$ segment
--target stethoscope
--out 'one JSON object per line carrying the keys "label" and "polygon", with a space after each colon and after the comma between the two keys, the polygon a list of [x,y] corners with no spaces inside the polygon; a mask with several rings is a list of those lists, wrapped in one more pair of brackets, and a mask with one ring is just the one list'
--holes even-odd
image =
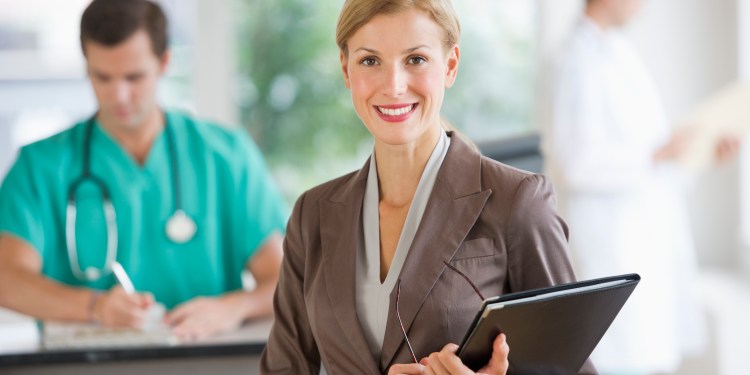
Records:
{"label": "stethoscope", "polygon": [[[111,200],[110,192],[103,180],[91,172],[90,162],[91,158],[91,140],[94,127],[95,115],[87,122],[84,137],[83,172],[69,187],[67,194],[66,225],[66,240],[69,262],[74,275],[81,281],[95,281],[112,272],[112,265],[115,261],[117,253],[118,233],[115,210]],[[83,271],[80,266],[76,243],[76,192],[83,183],[88,181],[93,182],[98,188],[102,195],[107,235],[107,252],[103,268],[88,267]],[[174,191],[175,208],[166,225],[165,231],[168,238],[174,243],[181,244],[190,241],[194,236],[197,230],[197,226],[194,220],[187,215],[182,208],[182,201],[180,187],[178,182],[179,170],[176,154],[174,138],[171,128],[165,119],[165,132],[172,174],[172,183]]]}

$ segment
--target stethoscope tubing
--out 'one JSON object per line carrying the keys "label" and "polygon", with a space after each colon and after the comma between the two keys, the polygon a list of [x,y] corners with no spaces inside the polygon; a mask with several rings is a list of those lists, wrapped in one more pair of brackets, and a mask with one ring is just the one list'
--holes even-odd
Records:
{"label": "stethoscope tubing", "polygon": [[[83,281],[94,281],[112,272],[112,265],[116,260],[118,249],[118,232],[116,211],[112,202],[111,194],[103,179],[93,174],[91,170],[91,156],[92,138],[96,114],[87,121],[84,137],[83,164],[82,174],[72,182],[67,191],[66,220],[66,228],[65,233],[68,258],[74,276]],[[76,230],[77,209],[76,204],[76,193],[82,184],[88,181],[94,183],[102,194],[103,206],[107,230],[107,250],[105,262],[102,268],[88,267],[85,270],[81,268],[78,256]],[[172,175],[172,181],[175,207],[173,212],[184,214],[179,180],[179,165],[177,159],[174,135],[165,117],[165,132]]]}

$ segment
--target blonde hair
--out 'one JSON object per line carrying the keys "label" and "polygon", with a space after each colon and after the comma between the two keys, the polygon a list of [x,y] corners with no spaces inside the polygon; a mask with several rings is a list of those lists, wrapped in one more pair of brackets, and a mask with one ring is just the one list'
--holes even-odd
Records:
{"label": "blonde hair", "polygon": [[459,20],[450,0],[346,0],[340,13],[336,30],[336,42],[343,53],[348,56],[348,48],[347,43],[351,36],[374,17],[381,14],[389,15],[399,13],[414,8],[421,10],[428,14],[445,32],[444,45],[448,50],[459,42],[461,30]]}
{"label": "blonde hair", "polygon": [[[461,28],[459,20],[450,0],[346,0],[339,15],[336,31],[336,43],[344,55],[348,57],[348,40],[363,26],[376,16],[381,14],[388,15],[396,14],[407,10],[415,8],[428,14],[444,31],[444,39],[443,43],[446,51],[457,45],[460,38]],[[444,130],[453,132],[473,149],[479,153],[478,147],[444,118],[441,118],[441,125]]]}

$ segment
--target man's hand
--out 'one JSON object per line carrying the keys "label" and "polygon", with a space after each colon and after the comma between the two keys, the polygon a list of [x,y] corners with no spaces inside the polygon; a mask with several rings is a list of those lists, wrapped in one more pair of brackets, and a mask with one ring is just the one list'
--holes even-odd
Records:
{"label": "man's hand", "polygon": [[216,334],[233,330],[238,328],[244,320],[242,299],[248,297],[246,292],[238,292],[215,298],[203,297],[195,298],[179,305],[165,317],[165,322],[171,326],[173,334],[183,340],[191,340],[203,338]]}
{"label": "man's hand", "polygon": [[[472,375],[476,373],[464,365],[455,353],[458,348],[456,344],[447,344],[440,352],[432,353],[429,357],[422,359],[421,364],[425,365],[424,374],[447,375]],[[509,348],[504,334],[499,334],[493,343],[493,349],[492,356],[488,364],[481,369],[475,374],[503,375],[507,372],[509,365],[508,358]]]}
{"label": "man's hand", "polygon": [[715,146],[715,158],[717,162],[721,163],[725,163],[736,156],[739,151],[740,145],[740,139],[736,136],[726,135],[719,138]]}
{"label": "man's hand", "polygon": [[165,322],[171,326],[174,334],[182,340],[189,340],[202,338],[236,329],[247,319],[269,316],[273,313],[272,299],[278,280],[280,266],[283,255],[282,246],[283,237],[278,233],[273,233],[247,263],[246,267],[253,275],[257,283],[256,289],[249,291],[242,291],[231,292],[218,297],[198,297],[179,305],[165,316]]}
{"label": "man's hand", "polygon": [[150,294],[128,294],[119,286],[115,286],[97,299],[94,306],[93,315],[94,319],[104,326],[113,327],[128,327],[137,328],[142,325],[147,314],[148,309],[154,304],[154,297]]}
{"label": "man's hand", "polygon": [[651,159],[655,162],[679,160],[687,151],[689,146],[694,140],[697,131],[694,125],[688,125],[680,128],[674,131],[667,142],[654,152]]}

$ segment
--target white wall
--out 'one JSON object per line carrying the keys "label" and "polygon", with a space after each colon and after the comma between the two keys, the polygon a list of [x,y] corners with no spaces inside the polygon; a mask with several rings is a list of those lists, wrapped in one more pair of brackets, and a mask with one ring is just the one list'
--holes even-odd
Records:
{"label": "white wall", "polygon": [[539,23],[540,46],[541,56],[545,59],[555,52],[566,36],[572,26],[580,16],[583,5],[583,0],[537,0],[539,11]]}
{"label": "white wall", "polygon": [[[692,109],[706,96],[738,78],[739,72],[737,0],[647,0],[640,14],[628,31],[660,89],[668,116],[673,123],[679,125]],[[738,163],[734,162],[714,169],[698,176],[695,186],[689,197],[689,205],[697,249],[702,265],[731,267],[739,258],[739,182]]]}
{"label": "white wall", "polygon": [[634,21],[628,31],[662,93],[668,116],[676,121],[686,114],[704,96],[735,79],[738,73],[736,0],[646,0],[640,14]]}
{"label": "white wall", "polygon": [[[739,232],[740,242],[740,262],[746,276],[750,276],[750,146],[746,146],[741,151],[740,159],[739,188],[739,192],[746,192],[740,196],[739,206],[740,212]],[[738,42],[739,48],[739,64],[738,68],[740,76],[744,82],[750,82],[750,0],[738,0],[737,14],[739,34]],[[750,136],[746,136],[744,141],[747,145],[750,140]]]}
{"label": "white wall", "polygon": [[200,117],[214,120],[229,126],[238,126],[239,115],[234,82],[237,75],[235,45],[235,29],[229,26],[233,24],[233,15],[231,1],[197,0],[194,39],[194,51],[198,54],[194,62],[193,85],[196,110]]}

